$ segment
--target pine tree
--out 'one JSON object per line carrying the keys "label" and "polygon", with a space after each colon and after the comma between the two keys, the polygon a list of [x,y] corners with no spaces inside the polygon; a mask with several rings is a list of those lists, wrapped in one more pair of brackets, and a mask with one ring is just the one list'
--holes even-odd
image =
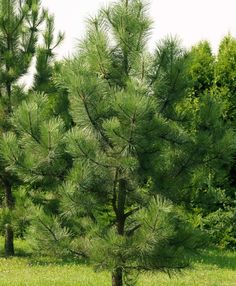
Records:
{"label": "pine tree", "polygon": [[[97,18],[90,20],[87,36],[81,44],[78,57],[66,63],[57,82],[68,90],[71,114],[74,127],[67,133],[60,118],[53,118],[48,108],[48,97],[38,94],[23,103],[14,113],[13,124],[20,135],[19,139],[12,133],[5,134],[3,150],[5,160],[9,161],[9,168],[27,183],[54,189],[63,182],[60,188],[62,221],[46,219],[39,210],[37,230],[41,230],[39,240],[45,243],[45,237],[49,237],[56,246],[69,238],[69,250],[74,253],[78,253],[90,258],[97,267],[108,269],[112,272],[112,285],[117,286],[131,283],[130,273],[138,272],[142,270],[158,270],[167,271],[184,267],[188,264],[188,258],[185,252],[195,242],[182,214],[177,212],[172,204],[157,196],[149,173],[143,174],[146,154],[154,154],[156,163],[161,158],[171,145],[165,143],[164,133],[171,131],[171,136],[183,141],[181,132],[173,126],[169,127],[162,115],[158,113],[161,103],[153,94],[153,84],[149,77],[149,57],[145,47],[150,30],[150,21],[146,15],[146,6],[140,1],[121,1],[102,11]],[[150,169],[150,158],[146,168]],[[69,232],[63,225],[69,226]],[[42,227],[45,233],[42,237]],[[180,242],[184,236],[184,242]]]}
{"label": "pine tree", "polygon": [[[63,39],[63,34],[59,33],[56,40],[54,40],[54,18],[46,10],[42,9],[40,1],[1,1],[1,21],[0,25],[1,41],[1,99],[1,131],[5,132],[10,130],[14,131],[11,120],[12,113],[17,106],[30,95],[19,86],[18,81],[22,76],[26,75],[30,66],[31,66],[33,57],[36,56],[36,71],[34,85],[34,89],[45,92],[50,90],[50,78],[52,75],[52,60],[54,57],[54,49],[60,44]],[[12,190],[22,183],[19,179],[7,169],[7,165],[2,156],[1,164],[2,170],[1,183],[5,189],[5,199],[6,213],[4,210],[6,225],[6,238],[5,255],[14,255],[13,235],[12,222],[14,225],[14,213],[18,211],[14,209],[15,201]],[[43,44],[39,45],[37,40],[42,32]]]}
{"label": "pine tree", "polygon": [[[1,58],[0,71],[1,93],[0,102],[1,114],[1,133],[11,129],[11,125],[9,119],[14,108],[22,99],[23,93],[16,89],[14,86],[21,77],[26,74],[31,63],[32,58],[35,54],[35,50],[38,34],[38,28],[43,21],[45,12],[40,9],[40,2],[35,0],[30,1],[2,0],[0,3],[0,42]],[[5,198],[5,207],[8,209],[12,209],[14,205],[13,193],[12,193],[15,180],[14,176],[10,172],[6,170],[4,162],[1,161],[1,184],[4,190]],[[6,256],[14,254],[13,237],[13,231],[10,224],[6,224],[5,231],[5,252]]]}

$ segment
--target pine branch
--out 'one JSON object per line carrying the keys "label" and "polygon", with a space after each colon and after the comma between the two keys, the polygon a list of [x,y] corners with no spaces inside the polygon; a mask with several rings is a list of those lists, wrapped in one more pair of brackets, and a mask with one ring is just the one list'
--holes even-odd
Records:
{"label": "pine branch", "polygon": [[13,28],[12,35],[14,35],[15,31],[16,33],[19,27],[20,27],[24,20],[26,16],[25,12],[24,14],[23,12],[22,15],[14,29]]}
{"label": "pine branch", "polygon": [[85,252],[77,251],[73,250],[69,248],[68,250],[73,254],[77,256],[82,257],[86,259],[90,258],[89,257]]}
{"label": "pine branch", "polygon": [[56,243],[57,241],[58,243],[58,240],[55,234],[49,226],[48,226],[38,217],[39,222],[47,229],[52,236]]}
{"label": "pine branch", "polygon": [[99,126],[96,122],[92,117],[92,115],[91,115],[86,101],[85,96],[81,95],[79,91],[77,89],[77,94],[78,94],[82,101],[87,115],[91,123],[95,130],[97,130],[103,139],[104,142],[110,147],[112,147],[112,145],[108,138],[107,137]]}
{"label": "pine branch", "polygon": [[133,235],[135,231],[139,229],[142,225],[141,224],[137,224],[137,225],[130,229],[126,231],[126,235],[129,237]]}
{"label": "pine branch", "polygon": [[135,213],[140,210],[140,207],[137,207],[129,211],[124,214],[125,218],[127,218]]}
{"label": "pine branch", "polygon": [[195,153],[195,149],[194,151],[189,154],[191,155],[189,155],[187,160],[185,160],[185,161],[181,166],[180,168],[174,176],[174,178],[176,178],[180,175],[181,175],[184,170],[185,172],[185,170],[188,166],[188,165],[190,162],[193,163],[193,156]]}
{"label": "pine branch", "polygon": [[116,202],[117,204],[117,193],[116,193],[118,178],[118,168],[116,168],[115,173],[114,183],[113,188],[113,192],[112,203],[113,209],[117,217],[118,212]]}
{"label": "pine branch", "polygon": [[89,156],[83,149],[80,145],[78,141],[79,140],[75,140],[76,143],[79,148],[79,149],[81,152],[85,157],[86,158],[90,161],[96,165],[106,168],[116,168],[116,166],[108,165],[100,163],[90,157]]}

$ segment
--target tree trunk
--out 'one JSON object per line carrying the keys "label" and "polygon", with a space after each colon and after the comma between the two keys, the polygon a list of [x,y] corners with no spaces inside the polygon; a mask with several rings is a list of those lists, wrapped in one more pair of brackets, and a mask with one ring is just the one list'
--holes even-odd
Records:
{"label": "tree trunk", "polygon": [[[14,235],[12,227],[10,224],[6,224],[5,227],[5,256],[7,257],[11,256],[14,256]],[[9,182],[5,182],[5,197],[6,209],[7,207],[10,211],[12,209],[14,205],[14,201],[12,193],[12,189],[10,184]]]}
{"label": "tree trunk", "polygon": [[6,257],[13,256],[14,256],[14,234],[12,228],[10,224],[6,224],[5,227],[5,255]]}
{"label": "tree trunk", "polygon": [[[8,97],[8,106],[7,104],[8,110],[8,114],[11,114],[12,112],[12,108],[11,95],[12,91],[11,93],[11,83],[7,83],[6,86],[7,93]],[[7,69],[9,73],[9,69],[7,67]]]}
{"label": "tree trunk", "polygon": [[[115,194],[114,202],[116,203],[113,203],[115,207],[114,210],[116,214],[116,219],[117,231],[118,235],[123,236],[124,236],[125,226],[125,218],[126,220],[125,211],[126,197],[127,193],[126,188],[127,190],[127,184],[126,180],[122,179],[120,179],[118,183],[118,192],[116,196]],[[117,267],[112,273],[112,286],[123,286],[123,271],[121,267]]]}
{"label": "tree trunk", "polygon": [[112,286],[122,286],[123,284],[122,274],[122,270],[121,268],[117,268],[112,274]]}

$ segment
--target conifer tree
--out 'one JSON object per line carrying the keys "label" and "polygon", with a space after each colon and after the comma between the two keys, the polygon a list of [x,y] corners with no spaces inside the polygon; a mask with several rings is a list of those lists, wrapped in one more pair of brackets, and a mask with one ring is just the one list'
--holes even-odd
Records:
{"label": "conifer tree", "polygon": [[215,67],[215,82],[218,87],[226,90],[227,97],[229,105],[227,115],[230,120],[235,120],[235,108],[236,104],[234,95],[236,91],[235,80],[236,75],[235,72],[236,60],[235,62],[236,54],[236,39],[230,35],[226,35],[222,40],[220,44],[216,62]]}
{"label": "conifer tree", "polygon": [[191,96],[199,97],[202,94],[213,87],[215,83],[215,63],[216,57],[214,56],[209,42],[203,41],[192,47],[189,53],[188,58],[188,66],[187,71],[189,74],[189,88],[191,88],[190,92]]}
{"label": "conifer tree", "polygon": [[[233,126],[231,120],[232,120],[233,92],[234,94],[232,81],[228,79],[233,77],[233,67],[232,69],[234,48],[233,41],[230,37],[226,36],[223,40],[219,50],[219,54],[215,56],[213,54],[209,43],[205,41],[200,43],[192,48],[188,57],[187,73],[189,74],[188,87],[188,100],[193,106],[192,110],[196,113],[200,105],[204,107],[205,111],[201,113],[207,115],[202,118],[202,122],[197,121],[199,134],[205,134],[206,139],[212,137],[212,145],[222,139],[227,137],[232,139],[231,145],[234,141],[234,136],[228,134],[232,132]],[[218,187],[228,188],[228,182],[229,171],[232,164],[234,151],[233,148],[229,154],[224,148],[229,144],[227,144],[221,148],[225,152],[226,158],[223,154],[215,153],[216,158],[218,155],[218,165],[213,166],[204,172],[210,172],[211,180]],[[225,74],[232,72],[231,76]]]}
{"label": "conifer tree", "polygon": [[[229,34],[222,39],[219,49],[217,59],[215,66],[215,80],[217,87],[223,91],[222,96],[227,103],[227,108],[225,118],[232,127],[235,128],[236,111],[236,104],[235,97],[236,87],[235,83],[236,71],[236,39]],[[236,180],[235,176],[236,172],[236,160],[234,154],[234,159],[231,166],[229,177],[229,184],[231,195],[232,199],[235,195]]]}
{"label": "conifer tree", "polygon": [[[1,55],[0,72],[1,94],[0,100],[1,116],[1,132],[7,131],[12,128],[9,119],[16,104],[22,100],[23,93],[13,87],[22,76],[26,74],[31,63],[32,58],[34,55],[37,41],[39,25],[43,22],[45,12],[40,9],[40,1],[34,0],[16,1],[18,0],[2,0],[0,3],[0,45]],[[1,161],[1,184],[4,191],[5,208],[12,209],[14,205],[14,201],[12,193],[15,179],[13,175],[6,170],[4,162]],[[14,255],[13,236],[13,231],[10,223],[7,223],[5,229],[5,255]]]}
{"label": "conifer tree", "polygon": [[[41,8],[41,3],[37,0],[26,0],[22,1],[16,0],[2,0],[0,3],[0,32],[1,38],[0,43],[1,55],[0,72],[1,94],[0,98],[1,122],[1,133],[12,130],[14,131],[11,120],[12,113],[23,100],[27,98],[28,94],[20,87],[18,82],[21,77],[27,74],[29,67],[31,66],[33,57],[36,56],[37,68],[35,87],[37,84],[37,90],[45,81],[49,81],[48,77],[51,75],[48,71],[43,77],[42,73],[50,70],[50,61],[53,55],[53,49],[61,42],[63,35],[59,34],[58,39],[53,43],[54,38],[53,33],[53,17],[48,15],[47,11]],[[12,222],[13,218],[11,212],[15,205],[13,191],[21,181],[7,168],[6,163],[1,156],[1,170],[0,179],[1,185],[4,191],[4,210],[6,219],[5,228],[5,252],[6,256],[14,254],[13,233]],[[43,28],[43,34],[44,46],[39,47],[38,42],[38,38]],[[2,141],[2,133],[0,139]]]}
{"label": "conifer tree", "polygon": [[[192,129],[200,140],[198,145],[201,148],[194,153],[199,157],[192,156],[190,164],[193,164],[196,159],[203,160],[200,168],[195,169],[194,176],[189,185],[185,187],[185,191],[181,192],[184,197],[185,204],[193,213],[197,214],[197,225],[209,233],[212,239],[213,243],[223,246],[234,245],[235,241],[233,216],[235,201],[235,196],[233,187],[233,171],[235,148],[233,147],[235,139],[235,135],[232,128],[233,86],[233,57],[235,46],[231,38],[227,36],[223,39],[220,49],[219,54],[214,56],[209,43],[205,41],[198,44],[191,49],[187,58],[187,67],[186,71],[188,78],[187,95],[184,101],[184,109],[191,103],[191,120],[187,117],[184,124],[190,130]],[[199,151],[208,149],[208,156],[203,159]]]}
{"label": "conifer tree", "polygon": [[[224,92],[214,85],[214,59],[209,44],[206,42],[201,43],[187,52],[182,49],[177,38],[165,38],[158,46],[154,58],[150,76],[153,92],[158,101],[158,111],[166,121],[169,130],[162,130],[160,135],[167,147],[163,161],[158,160],[154,167],[154,179],[159,191],[172,200],[179,203],[184,201],[185,205],[190,205],[191,197],[192,193],[206,181],[206,174],[212,173],[218,183],[222,183],[227,175],[227,171],[230,165],[234,148],[234,133],[231,127],[225,120],[225,116],[227,105],[223,96]],[[153,160],[153,154],[150,155],[152,162]],[[179,131],[182,136],[177,136]],[[147,162],[147,155],[145,159]]]}
{"label": "conifer tree", "polygon": [[[152,187],[151,178],[142,175],[141,160],[145,153],[150,153],[163,143],[158,129],[167,128],[165,121],[157,112],[158,102],[153,95],[148,76],[148,57],[145,48],[147,37],[150,31],[150,22],[146,15],[146,6],[140,1],[121,1],[102,11],[98,17],[90,20],[87,36],[81,45],[78,57],[66,63],[61,76],[58,80],[69,91],[70,106],[74,127],[65,135],[62,119],[52,118],[48,109],[48,98],[38,94],[26,101],[15,111],[12,123],[20,135],[19,139],[12,133],[5,134],[3,148],[4,158],[10,163],[9,169],[16,172],[19,177],[30,184],[53,188],[62,182],[66,172],[67,177],[60,189],[61,201],[61,212],[71,231],[76,232],[76,237],[70,237],[71,251],[89,257],[98,267],[112,270],[112,285],[117,286],[123,285],[124,280],[129,285],[129,274],[135,271],[155,269],[165,271],[182,268],[187,265],[187,258],[181,251],[191,246],[191,229],[187,228],[182,215],[177,213],[171,203],[159,197],[155,198],[155,191]],[[59,238],[63,238],[62,245],[69,233],[59,224],[62,233],[58,234],[58,220],[53,225],[45,218],[39,220],[41,228],[40,240],[43,244],[42,227],[48,236],[53,235],[53,243],[58,245]],[[74,163],[67,173],[68,165],[68,156],[72,157]],[[180,237],[185,238],[184,243],[180,243]],[[19,148],[17,142],[21,142]]]}

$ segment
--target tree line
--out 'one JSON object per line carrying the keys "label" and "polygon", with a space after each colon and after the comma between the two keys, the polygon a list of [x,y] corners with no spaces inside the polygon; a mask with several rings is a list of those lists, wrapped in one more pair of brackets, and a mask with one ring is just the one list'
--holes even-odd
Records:
{"label": "tree line", "polygon": [[[181,269],[189,265],[192,251],[210,244],[222,247],[235,247],[235,191],[236,181],[235,116],[236,40],[230,35],[225,36],[221,42],[217,55],[213,54],[209,42],[202,41],[187,51],[177,37],[167,37],[158,41],[154,52],[148,51],[147,44],[151,32],[152,22],[148,16],[148,6],[142,0],[119,0],[100,10],[97,16],[88,20],[86,35],[82,40],[74,56],[62,61],[55,60],[56,48],[63,41],[64,35],[54,33],[54,17],[43,9],[39,0],[0,0],[0,167],[0,220],[1,232],[5,239],[5,256],[14,256],[14,237],[20,237],[29,241],[35,254],[53,255],[63,257],[71,256],[77,259],[83,258],[99,270],[105,269],[111,272],[113,286],[134,285],[140,271],[168,271]],[[27,90],[19,81],[27,72],[32,62],[36,58],[36,70],[32,86]]]}

